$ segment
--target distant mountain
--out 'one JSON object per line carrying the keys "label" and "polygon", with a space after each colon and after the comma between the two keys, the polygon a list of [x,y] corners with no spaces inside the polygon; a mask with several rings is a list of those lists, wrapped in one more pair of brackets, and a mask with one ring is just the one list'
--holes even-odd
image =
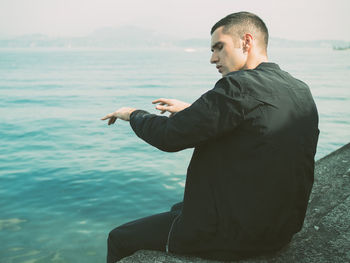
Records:
{"label": "distant mountain", "polygon": [[91,34],[87,38],[93,46],[108,47],[165,47],[172,46],[175,39],[163,34],[160,34],[156,32],[151,30],[133,26],[124,26],[119,28],[112,27],[108,27],[100,28],[96,30]]}
{"label": "distant mountain", "polygon": [[[160,34],[151,30],[133,26],[124,26],[122,27],[108,27],[100,28],[85,37],[49,37],[41,34],[27,35],[16,37],[4,37],[0,38],[0,48],[14,48],[43,47],[68,48],[80,48],[84,47],[89,48],[177,48],[191,49],[206,48],[210,48],[210,38],[204,39],[200,38],[184,39],[175,38],[164,34]],[[276,38],[271,38],[269,45],[272,47],[340,47],[349,46],[350,43],[345,41],[324,40],[318,41],[299,41]]]}
{"label": "distant mountain", "polygon": [[56,38],[38,34],[32,35],[27,35],[10,38],[0,38],[0,47],[19,47],[23,48],[30,47],[56,47],[61,48],[86,47],[109,48],[131,48],[154,47],[166,47],[173,46],[175,39],[165,35],[161,35],[154,31],[132,26],[125,26],[123,27],[106,27],[97,29],[92,33],[84,37],[64,37]]}

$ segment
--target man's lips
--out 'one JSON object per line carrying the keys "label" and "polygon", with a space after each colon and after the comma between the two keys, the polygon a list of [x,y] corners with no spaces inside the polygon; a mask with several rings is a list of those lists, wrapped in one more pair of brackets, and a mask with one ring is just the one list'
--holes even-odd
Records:
{"label": "man's lips", "polygon": [[218,65],[216,67],[220,73],[222,66]]}

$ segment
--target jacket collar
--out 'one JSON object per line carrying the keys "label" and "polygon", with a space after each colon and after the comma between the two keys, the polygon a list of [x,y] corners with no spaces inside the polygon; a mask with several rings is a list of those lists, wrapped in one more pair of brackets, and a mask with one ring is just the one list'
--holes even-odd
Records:
{"label": "jacket collar", "polygon": [[280,68],[278,64],[271,62],[263,62],[259,64],[255,69],[275,69],[280,70]]}

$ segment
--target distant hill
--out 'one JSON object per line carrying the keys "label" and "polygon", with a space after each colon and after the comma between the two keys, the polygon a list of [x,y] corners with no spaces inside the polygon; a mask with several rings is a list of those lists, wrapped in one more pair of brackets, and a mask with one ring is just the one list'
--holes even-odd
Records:
{"label": "distant hill", "polygon": [[[52,47],[57,48],[178,48],[210,48],[210,38],[204,39],[199,38],[187,39],[181,39],[172,37],[164,34],[160,34],[151,30],[133,26],[124,26],[122,27],[109,27],[99,28],[89,35],[82,37],[49,37],[41,34],[27,35],[16,37],[0,37],[0,48],[26,48],[43,47],[48,48]],[[316,41],[299,41],[276,38],[271,38],[269,45],[272,47],[345,47],[350,46],[350,43],[345,41],[324,40]]]}
{"label": "distant hill", "polygon": [[64,37],[56,38],[38,34],[32,35],[26,35],[10,38],[0,38],[0,47],[17,47],[21,48],[32,47],[45,47],[68,48],[93,47],[100,48],[137,48],[166,47],[173,46],[176,40],[166,35],[161,35],[154,31],[132,26],[125,26],[121,27],[106,27],[97,29],[92,33],[84,37]]}

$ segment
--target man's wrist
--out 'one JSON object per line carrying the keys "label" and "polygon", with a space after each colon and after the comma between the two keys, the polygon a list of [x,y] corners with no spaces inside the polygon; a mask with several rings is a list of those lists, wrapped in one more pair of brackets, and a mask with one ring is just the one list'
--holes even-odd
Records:
{"label": "man's wrist", "polygon": [[129,112],[129,116],[131,116],[132,113],[138,109],[135,108],[131,108]]}
{"label": "man's wrist", "polygon": [[135,110],[134,109],[130,115],[130,119],[135,117],[136,116],[140,115],[141,116],[145,115],[150,114],[150,113],[144,110],[138,109]]}

